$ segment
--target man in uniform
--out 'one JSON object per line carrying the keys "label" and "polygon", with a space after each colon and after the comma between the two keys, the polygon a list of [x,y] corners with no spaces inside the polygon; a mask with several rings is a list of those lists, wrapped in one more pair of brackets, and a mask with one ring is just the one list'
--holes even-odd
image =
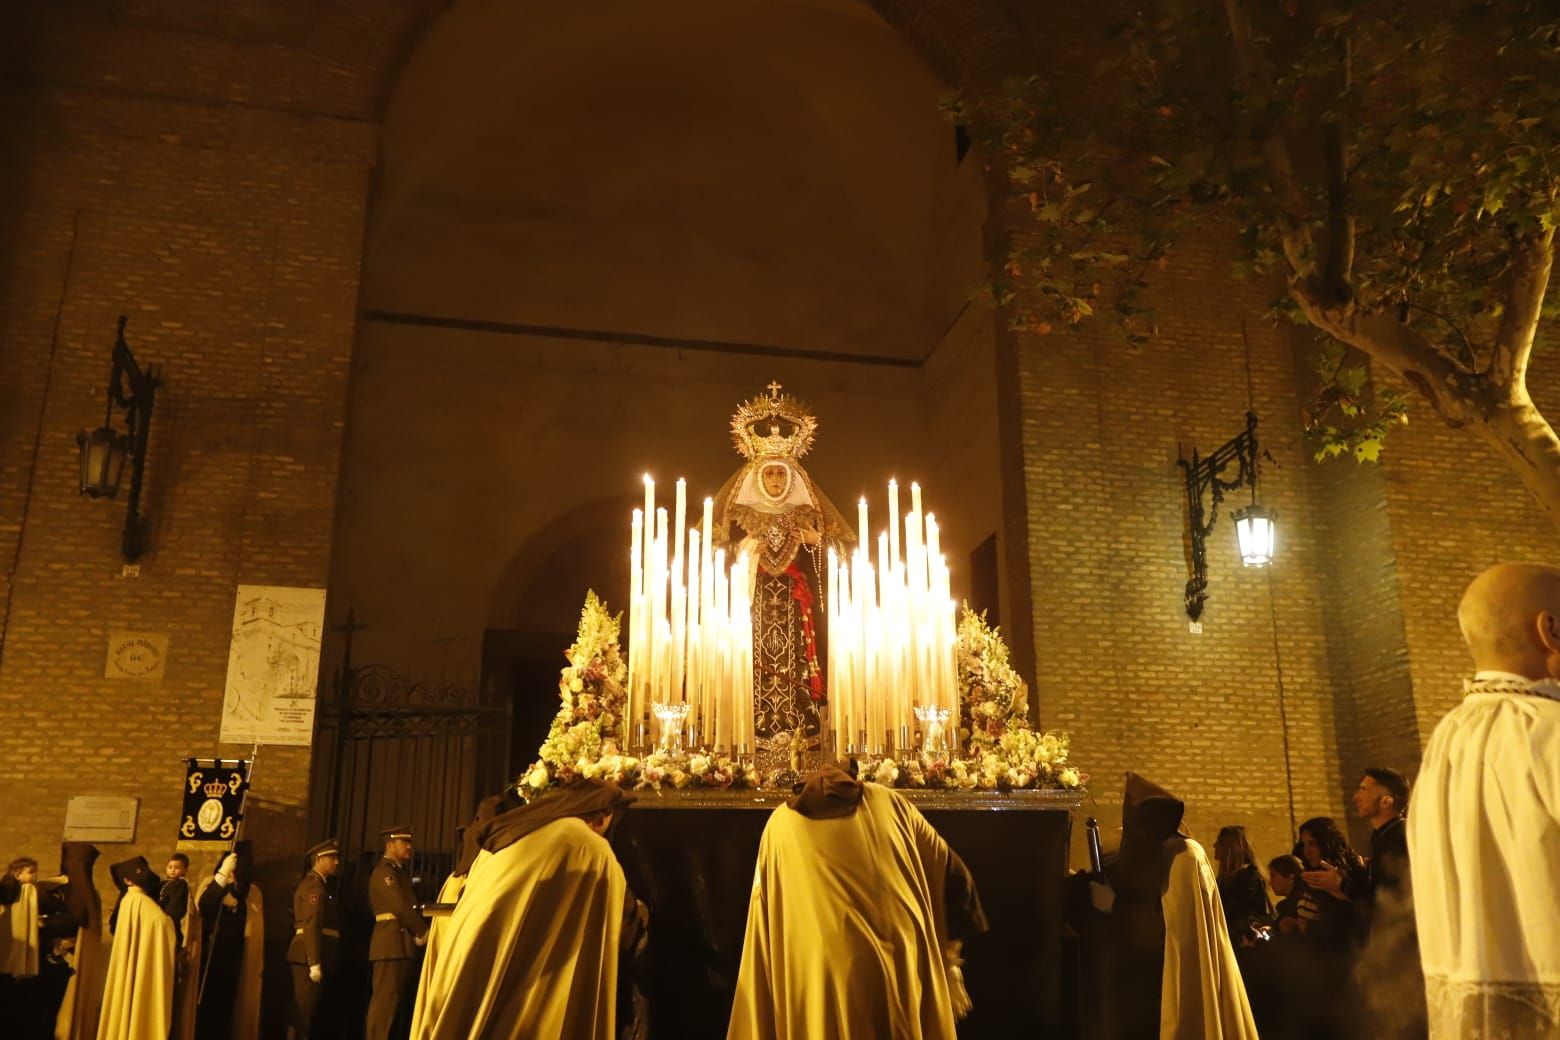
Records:
{"label": "man in uniform", "polygon": [[376,918],[368,952],[372,968],[372,993],[365,1020],[365,1040],[388,1040],[398,1023],[405,1020],[403,1012],[416,977],[414,957],[415,949],[425,944],[429,924],[414,910],[415,898],[408,870],[413,853],[412,835],[409,827],[395,825],[380,832],[384,856],[372,872],[369,883],[369,904]]}
{"label": "man in uniform", "polygon": [[300,1040],[306,1040],[313,1034],[315,1018],[327,972],[334,973],[337,945],[340,936],[337,906],[326,881],[337,873],[339,865],[339,843],[334,839],[329,839],[310,848],[306,854],[307,871],[295,891],[293,902],[294,932],[287,956],[291,969],[295,1007],[295,1026]]}

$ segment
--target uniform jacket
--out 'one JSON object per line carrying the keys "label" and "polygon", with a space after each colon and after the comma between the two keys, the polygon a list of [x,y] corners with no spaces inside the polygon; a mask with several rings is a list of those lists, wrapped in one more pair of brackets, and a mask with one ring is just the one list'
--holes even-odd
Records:
{"label": "uniform jacket", "polygon": [[339,915],[335,899],[323,878],[311,870],[302,879],[296,889],[293,899],[294,933],[287,952],[287,963],[310,965],[319,964],[327,972],[334,971],[339,937]]}
{"label": "uniform jacket", "polygon": [[415,898],[410,878],[400,867],[386,859],[382,859],[371,874],[369,885],[369,902],[376,919],[369,947],[369,961],[408,959],[413,956],[415,948],[414,939],[425,935],[429,925],[414,909]]}

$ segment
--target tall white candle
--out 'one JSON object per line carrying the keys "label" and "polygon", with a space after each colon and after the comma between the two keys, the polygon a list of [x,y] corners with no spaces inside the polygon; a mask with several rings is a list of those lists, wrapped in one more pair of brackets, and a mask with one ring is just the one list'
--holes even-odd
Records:
{"label": "tall white candle", "polygon": [[625,693],[625,713],[621,723],[625,747],[632,744],[638,717],[634,711],[641,674],[645,665],[640,635],[645,619],[643,588],[643,514],[636,508],[631,516],[631,547],[630,572],[628,684]]}
{"label": "tall white candle", "polygon": [[893,565],[897,567],[900,561],[900,543],[899,526],[900,520],[898,496],[898,486],[896,480],[890,479],[888,486],[889,516],[888,535],[889,540],[890,558]]}
{"label": "tall white candle", "polygon": [[[686,614],[685,687],[691,707],[690,712],[691,717],[701,714],[704,706],[702,685],[703,677],[699,667],[700,591],[700,535],[698,529],[688,531]],[[702,740],[702,727],[699,731]]]}

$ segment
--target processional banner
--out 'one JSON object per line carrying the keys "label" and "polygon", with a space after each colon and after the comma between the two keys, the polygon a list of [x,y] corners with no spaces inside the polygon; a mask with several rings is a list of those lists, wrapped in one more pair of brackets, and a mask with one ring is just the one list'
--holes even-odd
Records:
{"label": "processional banner", "polygon": [[248,760],[200,759],[186,759],[187,765],[177,847],[181,851],[225,851],[236,838],[242,817],[252,762]]}

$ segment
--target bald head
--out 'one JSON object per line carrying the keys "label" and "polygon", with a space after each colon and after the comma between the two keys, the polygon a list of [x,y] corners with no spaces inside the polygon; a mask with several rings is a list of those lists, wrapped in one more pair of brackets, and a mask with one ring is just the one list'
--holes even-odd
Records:
{"label": "bald head", "polygon": [[1531,679],[1560,678],[1560,568],[1531,564],[1502,563],[1485,570],[1468,587],[1459,606],[1459,623],[1478,670],[1499,670],[1519,674]]}

